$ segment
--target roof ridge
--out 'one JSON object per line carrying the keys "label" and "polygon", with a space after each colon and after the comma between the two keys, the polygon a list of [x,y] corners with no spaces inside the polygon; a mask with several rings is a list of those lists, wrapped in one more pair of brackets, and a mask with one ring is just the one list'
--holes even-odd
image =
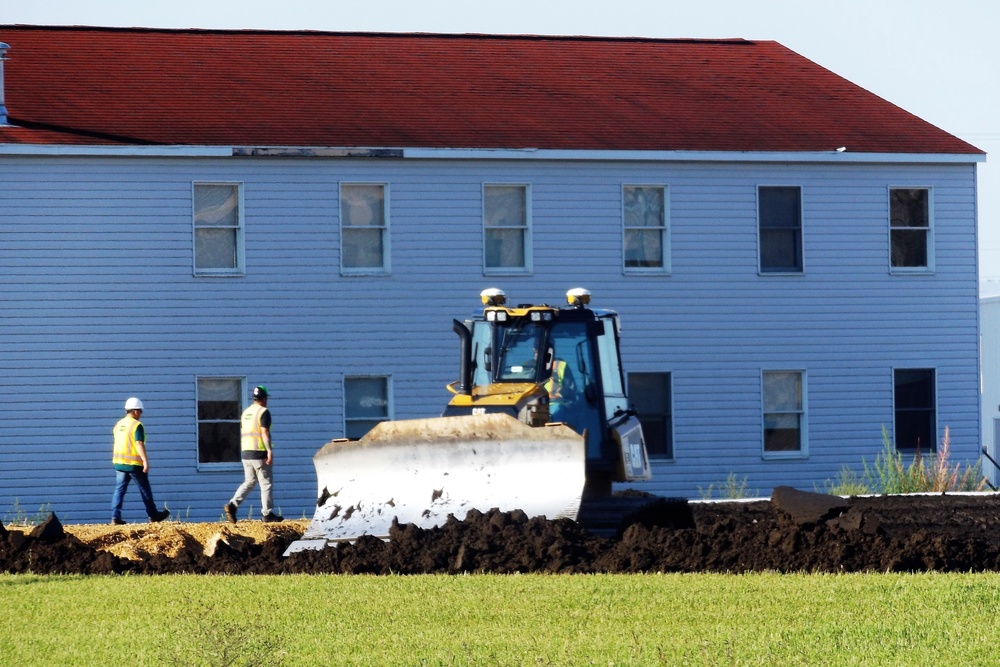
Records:
{"label": "roof ridge", "polygon": [[728,46],[752,45],[761,41],[738,37],[722,38],[611,36],[509,33],[445,33],[423,32],[353,31],[337,31],[298,29],[288,30],[249,28],[233,29],[211,28],[179,28],[66,25],[0,24],[0,31],[25,29],[56,32],[61,31],[79,32],[83,31],[141,33],[233,35],[318,36],[345,37],[409,38],[446,39],[504,40],[550,41],[668,43],[691,44],[710,44]]}

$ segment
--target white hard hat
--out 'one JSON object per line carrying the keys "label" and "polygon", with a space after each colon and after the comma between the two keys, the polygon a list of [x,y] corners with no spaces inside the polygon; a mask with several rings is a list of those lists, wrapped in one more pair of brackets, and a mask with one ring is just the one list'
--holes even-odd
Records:
{"label": "white hard hat", "polygon": [[133,410],[144,410],[143,405],[140,399],[136,397],[130,397],[125,404],[125,411],[129,412]]}

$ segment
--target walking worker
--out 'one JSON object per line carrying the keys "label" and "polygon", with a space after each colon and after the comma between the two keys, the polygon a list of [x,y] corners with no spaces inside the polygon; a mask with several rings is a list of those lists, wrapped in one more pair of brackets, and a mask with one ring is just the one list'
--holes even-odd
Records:
{"label": "walking worker", "polygon": [[223,507],[225,515],[230,523],[237,523],[236,512],[240,505],[259,482],[262,502],[261,510],[263,522],[280,522],[284,518],[273,512],[272,499],[272,474],[273,454],[270,430],[271,426],[271,415],[267,407],[269,393],[265,386],[256,386],[253,391],[253,404],[244,411],[241,417],[241,456],[244,472],[244,481],[230,501]]}
{"label": "walking worker", "polygon": [[125,404],[125,416],[117,422],[113,430],[113,465],[116,472],[116,484],[112,501],[112,525],[122,525],[126,523],[121,516],[124,497],[130,481],[134,479],[139,489],[140,495],[150,522],[161,522],[171,514],[165,507],[162,511],[157,510],[148,478],[149,462],[146,450],[144,427],[139,420],[143,411],[143,404],[137,397],[130,397]]}

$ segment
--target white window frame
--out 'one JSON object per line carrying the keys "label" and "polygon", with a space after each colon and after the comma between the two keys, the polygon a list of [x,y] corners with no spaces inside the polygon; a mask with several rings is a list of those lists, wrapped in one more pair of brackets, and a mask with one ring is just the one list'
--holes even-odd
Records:
{"label": "white window frame", "polygon": [[[391,257],[390,244],[390,188],[388,182],[340,182],[338,190],[338,217],[340,225],[340,269],[341,275],[389,275],[391,271],[390,261]],[[344,238],[346,229],[344,211],[344,190],[351,187],[378,187],[382,189],[382,215],[383,223],[381,227],[371,227],[381,230],[382,252],[381,265],[377,267],[351,267],[345,266]],[[365,229],[360,226],[354,229]]]}
{"label": "white window frame", "polygon": [[[786,368],[762,368],[760,375],[761,407],[761,445],[762,459],[803,459],[809,457],[808,398],[808,374],[804,368]],[[765,376],[770,373],[793,373],[799,375],[801,386],[801,404],[798,411],[768,412],[767,407],[767,401]],[[799,450],[781,451],[767,451],[766,446],[766,439],[765,432],[767,424],[767,418],[768,414],[797,414],[799,418],[799,438],[800,446]]]}
{"label": "white window frame", "polygon": [[[669,186],[662,184],[624,183],[621,188],[622,214],[622,258],[623,274],[654,274],[661,275],[671,273],[671,248],[670,197]],[[626,206],[626,192],[630,189],[656,189],[661,191],[663,206],[661,223],[659,227],[638,226],[633,228],[628,225]],[[627,252],[629,231],[648,231],[659,230],[661,234],[661,246],[660,267],[633,267],[627,266]]]}
{"label": "white window frame", "polygon": [[[756,199],[756,216],[758,274],[762,276],[799,276],[804,275],[806,270],[805,245],[805,220],[804,211],[805,199],[803,186],[796,184],[767,184],[757,184],[755,191]],[[799,194],[799,209],[798,213],[799,221],[799,245],[798,249],[800,266],[798,270],[772,269],[764,269],[763,260],[764,241],[761,232],[761,189],[797,189]]]}
{"label": "white window frame", "polygon": [[196,470],[201,471],[223,471],[242,470],[242,463],[239,459],[234,462],[200,462],[199,427],[203,421],[210,422],[214,421],[227,422],[230,420],[200,420],[198,414],[198,408],[200,401],[199,383],[203,380],[225,380],[239,382],[239,397],[240,403],[235,421],[238,431],[240,426],[240,418],[247,405],[246,376],[218,375],[197,375],[195,379],[195,430],[194,437]]}
{"label": "white window frame", "polygon": [[[891,185],[886,189],[888,228],[888,260],[890,275],[921,275],[931,274],[935,272],[934,215],[934,188],[924,185]],[[926,247],[927,261],[926,266],[893,266],[893,250],[892,199],[892,192],[896,190],[923,190],[927,192],[927,228],[896,228],[900,230],[907,229],[924,229],[926,236]]]}
{"label": "white window frame", "polygon": [[353,417],[348,416],[348,384],[350,380],[381,380],[385,381],[386,396],[385,419],[380,421],[389,421],[393,419],[394,412],[393,387],[393,375],[383,374],[345,374],[342,379],[342,400],[343,432],[346,437],[349,432],[349,425],[353,423],[368,422],[373,420],[369,418]]}
{"label": "white window frame", "polygon": [[[244,183],[235,181],[193,181],[191,189],[192,223],[192,265],[193,275],[199,277],[241,277],[245,275],[245,262]],[[198,186],[218,186],[235,187],[237,191],[237,219],[235,243],[236,267],[223,269],[207,268],[199,268],[197,260],[197,238],[199,229],[215,227],[225,229],[233,229],[233,227],[225,226],[198,225],[195,192]]]}
{"label": "white window frame", "polygon": [[[482,263],[484,275],[524,275],[531,274],[533,261],[532,252],[532,195],[530,183],[514,183],[490,182],[482,184],[481,193],[483,230],[482,231],[483,246]],[[487,190],[492,187],[503,188],[521,188],[524,192],[525,216],[523,227],[492,227],[488,225],[487,196]],[[521,229],[523,233],[523,248],[524,266],[518,267],[495,267],[487,265],[487,233],[488,229]]]}

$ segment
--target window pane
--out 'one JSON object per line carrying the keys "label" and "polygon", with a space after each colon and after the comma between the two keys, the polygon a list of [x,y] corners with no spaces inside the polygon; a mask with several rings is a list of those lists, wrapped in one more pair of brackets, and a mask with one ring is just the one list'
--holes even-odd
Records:
{"label": "window pane", "polygon": [[788,271],[797,272],[802,271],[802,250],[800,189],[796,187],[762,187],[758,189],[760,260],[761,270],[767,272],[775,271],[782,272]]}
{"label": "window pane", "polygon": [[387,379],[383,378],[346,378],[345,383],[345,416],[348,420],[367,419],[381,420],[388,417]]}
{"label": "window pane", "polygon": [[526,188],[522,186],[485,186],[484,193],[485,227],[526,227],[527,223],[526,210]]}
{"label": "window pane", "polygon": [[890,194],[890,207],[891,227],[929,228],[929,220],[928,189],[891,189]]}
{"label": "window pane", "polygon": [[625,227],[657,227],[661,228],[665,226],[664,205],[664,189],[660,187],[645,187],[625,186],[624,193]]}
{"label": "window pane", "polygon": [[762,229],[760,233],[761,243],[761,268],[765,271],[796,271],[801,270],[801,257],[799,235],[798,230],[771,229],[767,230]]}
{"label": "window pane", "polygon": [[628,373],[630,401],[640,414],[646,413],[651,414],[669,412],[669,373]]}
{"label": "window pane", "polygon": [[801,431],[800,424],[800,414],[770,414],[765,416],[764,425],[764,448],[766,452],[789,451],[799,451],[801,447],[800,436]]}
{"label": "window pane", "polygon": [[381,229],[344,228],[343,233],[343,256],[342,260],[344,268],[381,268],[383,264],[384,249],[383,244],[383,233]]}
{"label": "window pane", "polygon": [[926,267],[928,263],[927,242],[927,230],[919,230],[899,229],[893,228],[890,233],[892,246],[891,251],[891,262],[893,267]]}
{"label": "window pane", "polygon": [[486,267],[491,268],[522,268],[526,266],[524,250],[525,231],[520,229],[487,229],[485,233],[486,249]]}
{"label": "window pane", "polygon": [[926,453],[936,451],[936,439],[934,435],[934,415],[932,411],[922,410],[918,411],[896,412],[896,431],[895,442],[897,450],[912,451],[919,450]]}
{"label": "window pane", "polygon": [[220,226],[235,227],[239,226],[238,203],[238,186],[231,184],[195,184],[194,191],[195,227],[212,226]]}
{"label": "window pane", "polygon": [[237,265],[237,230],[222,228],[197,228],[195,232],[195,262],[198,269],[235,269]]}
{"label": "window pane", "polygon": [[625,229],[625,266],[629,268],[663,268],[663,230],[649,230]]}
{"label": "window pane", "polygon": [[797,372],[764,372],[763,377],[764,399],[764,412],[799,412],[802,407],[802,395],[801,374]]}
{"label": "window pane", "polygon": [[760,187],[759,192],[759,215],[761,228],[800,228],[800,214],[799,187]]}
{"label": "window pane", "polygon": [[927,369],[901,369],[895,371],[895,396],[897,409],[926,409],[934,407],[934,391],[933,370]]}
{"label": "window pane", "polygon": [[198,419],[203,420],[207,419],[218,420],[222,419],[239,420],[241,412],[240,381],[231,379],[198,379]]}
{"label": "window pane", "polygon": [[384,186],[378,185],[344,185],[341,189],[341,205],[342,225],[346,227],[385,227],[384,197]]}
{"label": "window pane", "polygon": [[204,422],[198,424],[198,449],[199,463],[210,463],[237,462],[241,459],[240,444],[240,423],[222,422]]}

